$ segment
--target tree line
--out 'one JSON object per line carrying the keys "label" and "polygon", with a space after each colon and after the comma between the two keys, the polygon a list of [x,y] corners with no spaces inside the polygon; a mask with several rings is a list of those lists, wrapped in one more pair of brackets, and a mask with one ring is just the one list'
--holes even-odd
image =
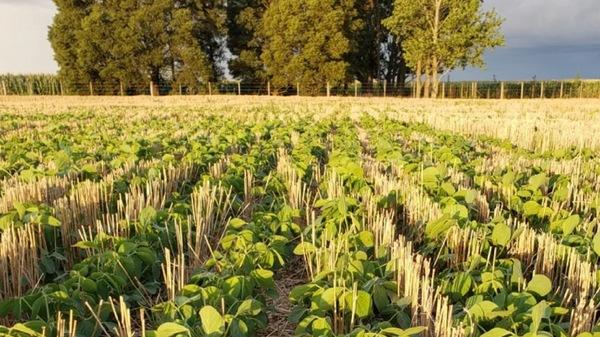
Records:
{"label": "tree line", "polygon": [[118,83],[124,85],[148,80],[158,84],[164,83],[189,90],[201,90],[207,83],[220,80],[227,76],[247,82],[260,83],[270,82],[274,91],[284,92],[299,82],[308,94],[318,93],[327,82],[334,86],[343,86],[356,80],[368,85],[375,80],[384,80],[402,85],[410,74],[414,75],[418,92],[427,97],[437,97],[441,73],[467,65],[483,66],[483,51],[504,44],[500,29],[502,21],[496,13],[483,8],[481,0],[53,0],[59,10],[49,30],[49,39],[60,67],[59,76],[67,85],[88,82]]}

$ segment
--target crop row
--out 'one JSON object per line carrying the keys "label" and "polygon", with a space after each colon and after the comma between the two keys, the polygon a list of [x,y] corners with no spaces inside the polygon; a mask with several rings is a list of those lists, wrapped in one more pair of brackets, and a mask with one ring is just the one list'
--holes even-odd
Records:
{"label": "crop row", "polygon": [[247,116],[234,112],[221,116],[208,112],[149,111],[129,116],[118,107],[107,116],[91,108],[74,121],[75,113],[3,116],[0,158],[3,178],[0,191],[0,324],[0,336],[158,336],[248,337],[270,335],[306,337],[481,336],[590,336],[597,330],[598,260],[600,253],[596,202],[599,190],[595,152],[568,150],[541,154],[486,136],[473,137],[366,113],[336,114],[262,107]]}

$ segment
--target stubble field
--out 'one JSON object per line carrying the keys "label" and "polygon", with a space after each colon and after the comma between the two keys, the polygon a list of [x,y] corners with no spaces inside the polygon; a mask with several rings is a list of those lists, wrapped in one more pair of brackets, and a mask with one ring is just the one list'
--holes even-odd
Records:
{"label": "stubble field", "polygon": [[448,337],[471,336],[600,336],[598,323],[600,235],[600,100],[440,100],[207,96],[203,97],[62,97],[0,97],[0,325],[0,336],[157,336],[247,337],[256,336]]}

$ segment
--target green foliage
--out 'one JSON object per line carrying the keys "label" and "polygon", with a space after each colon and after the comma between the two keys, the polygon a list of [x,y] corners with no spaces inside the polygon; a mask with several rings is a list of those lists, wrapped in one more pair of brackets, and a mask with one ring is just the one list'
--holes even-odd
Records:
{"label": "green foliage", "polygon": [[143,2],[133,0],[113,1],[79,1],[55,0],[58,12],[49,31],[49,37],[60,69],[59,74],[67,92],[80,94],[88,91],[87,84],[91,81],[103,83],[96,88],[97,93],[115,94],[120,92],[122,82],[127,93],[142,93],[150,79],[157,84],[167,84],[163,91],[181,86],[182,90],[193,93],[206,90],[207,82],[222,78],[225,71],[222,66],[226,49],[232,54],[227,70],[237,79],[256,84],[271,80],[276,88],[283,91],[299,83],[303,93],[318,94],[328,81],[334,87],[358,78],[369,89],[374,80],[396,80],[403,86],[408,64],[415,70],[415,60],[424,60],[425,51],[438,58],[430,59],[439,64],[440,71],[461,66],[482,64],[482,54],[485,49],[502,43],[497,31],[500,22],[493,13],[481,13],[478,0],[463,2],[443,0],[439,29],[429,33],[424,26],[424,8],[429,8],[426,1],[407,2],[388,0],[371,1],[337,0],[318,1],[260,0],[208,1],[201,3],[194,1],[159,0]]}
{"label": "green foliage", "polygon": [[302,91],[311,94],[318,94],[328,82],[333,86],[340,84],[348,78],[348,71],[349,65],[345,58],[351,49],[349,36],[356,30],[355,14],[353,10],[354,2],[333,0],[319,1],[303,0],[299,1],[281,0],[273,0],[264,14],[262,25],[261,34],[264,38],[264,48],[261,57],[274,86],[282,89],[300,83]]}
{"label": "green foliage", "polygon": [[[365,113],[360,118],[296,116],[287,120],[269,108],[254,121],[214,115],[145,114],[131,119],[129,106],[116,121],[103,114],[6,116],[8,136],[1,138],[0,156],[5,163],[3,201],[12,181],[27,184],[72,178],[69,190],[57,191],[73,199],[92,184],[102,193],[101,201],[93,200],[94,214],[88,217],[86,209],[69,217],[59,202],[12,202],[0,219],[0,238],[8,237],[13,228],[38,230],[39,247],[28,247],[36,256],[30,266],[37,274],[14,278],[11,269],[1,283],[3,293],[13,282],[22,288],[0,301],[0,317],[14,323],[13,327],[0,327],[1,336],[56,335],[58,314],[74,316],[78,336],[117,335],[122,309],[112,305],[119,296],[135,320],[140,309],[144,309],[149,337],[249,337],[263,333],[278,296],[288,296],[292,307],[288,317],[298,337],[368,337],[421,336],[430,332],[412,322],[422,312],[424,295],[447,301],[452,325],[474,336],[565,336],[573,333],[573,317],[580,310],[570,292],[583,295],[576,287],[569,288],[560,270],[538,268],[545,253],[557,251],[556,266],[579,260],[592,266],[597,265],[600,241],[595,220],[596,206],[576,206],[569,189],[576,183],[584,194],[595,188],[595,174],[581,174],[577,182],[543,167],[512,166],[489,170],[482,160],[499,149],[485,142]],[[229,204],[214,203],[221,208],[212,231],[196,227],[196,212],[212,209],[196,198],[208,185],[225,187]],[[161,254],[167,249],[187,264],[181,284],[177,273],[172,289],[165,280],[166,267],[176,265]],[[288,205],[291,190],[290,182],[306,184],[311,193],[310,207]],[[281,278],[306,266],[307,271],[290,292],[282,292]],[[577,269],[578,284],[597,287],[596,275]],[[71,132],[69,121],[76,117],[97,121],[90,130],[83,126]],[[10,131],[34,123],[42,126],[34,138]],[[523,231],[538,233],[535,249],[523,248]],[[173,179],[173,165],[190,165],[190,172]],[[120,216],[125,208],[133,211],[105,229],[102,220]],[[161,195],[156,205],[150,188],[173,189]],[[208,168],[226,155],[226,167]],[[445,310],[445,304],[438,304],[431,317]],[[538,158],[536,153],[523,152],[522,159]],[[12,256],[4,254],[1,262],[11,264]],[[593,337],[595,327],[580,336]],[[547,251],[540,242],[556,245]],[[202,242],[201,249],[191,248],[195,242]]]}
{"label": "green foliage", "polygon": [[527,286],[527,291],[531,292],[543,297],[547,295],[552,289],[552,284],[551,280],[547,277],[543,275],[535,275],[532,279]]}
{"label": "green foliage", "polygon": [[236,56],[230,60],[228,65],[231,73],[234,77],[243,81],[254,83],[266,80],[265,66],[261,58],[262,51],[264,47],[260,35],[260,29],[263,16],[271,1],[269,0],[237,0],[228,2],[227,9],[227,23],[228,33],[227,46],[230,52]]}
{"label": "green foliage", "polygon": [[169,79],[174,85],[181,84],[190,90],[199,88],[202,84],[217,77],[222,72],[217,64],[222,55],[217,40],[224,34],[225,24],[224,10],[217,0],[202,6],[193,1],[176,2],[171,0],[160,0],[149,2],[140,2],[131,0],[100,2],[76,2],[57,0],[58,13],[50,30],[49,38],[52,44],[60,69],[60,76],[71,86],[70,93],[87,87],[88,81],[101,81],[108,84],[101,89],[117,94],[121,81],[127,90],[137,90],[135,86],[152,80],[156,84]]}
{"label": "green foliage", "polygon": [[504,40],[500,32],[501,21],[494,11],[483,11],[481,0],[396,0],[394,4],[394,10],[392,15],[384,21],[384,25],[393,33],[401,37],[404,56],[408,64],[417,76],[421,77],[424,72],[427,77],[425,97],[437,96],[439,82],[438,74],[458,67],[475,66],[484,66],[483,53],[488,49],[502,45]]}

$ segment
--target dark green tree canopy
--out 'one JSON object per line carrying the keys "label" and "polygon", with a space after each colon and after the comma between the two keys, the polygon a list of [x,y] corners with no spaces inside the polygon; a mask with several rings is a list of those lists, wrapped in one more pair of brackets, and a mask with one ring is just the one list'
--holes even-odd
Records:
{"label": "dark green tree canopy", "polygon": [[263,19],[261,33],[265,40],[264,49],[261,57],[265,65],[269,76],[276,87],[293,86],[297,83],[306,88],[305,92],[315,94],[328,82],[332,85],[342,84],[349,76],[349,63],[346,58],[351,49],[351,41],[349,36],[355,33],[362,25],[354,10],[354,0],[341,0],[274,0],[265,13]]}
{"label": "dark green tree canopy", "polygon": [[220,1],[166,0],[141,1],[135,0],[75,1],[55,0],[59,10],[50,29],[49,38],[55,51],[56,59],[61,69],[61,74],[68,82],[77,83],[89,81],[100,81],[110,83],[140,83],[151,80],[158,84],[165,80],[193,88],[216,78],[221,75],[222,70],[219,64],[223,59],[223,50],[221,41],[225,35],[225,9]]}
{"label": "dark green tree canopy", "polygon": [[271,82],[275,88],[283,89],[300,85],[304,93],[317,94],[328,82],[333,86],[344,86],[357,79],[368,87],[376,80],[393,81],[403,85],[409,67],[419,80],[424,74],[427,95],[435,96],[439,73],[458,67],[483,64],[483,52],[502,43],[499,27],[501,22],[493,12],[482,12],[481,0],[191,0],[54,0],[59,10],[48,33],[60,69],[59,76],[75,89],[91,81],[100,82],[114,92],[122,84],[129,90],[140,83],[145,89],[149,81],[169,87],[197,91],[206,88],[208,82],[230,77],[252,84]]}
{"label": "dark green tree canopy", "polygon": [[227,26],[228,30],[227,41],[227,46],[229,50],[234,56],[228,63],[230,73],[234,77],[245,81],[254,82],[263,82],[267,80],[265,65],[261,59],[264,40],[259,33],[264,13],[269,6],[271,0],[230,0],[227,5]]}

